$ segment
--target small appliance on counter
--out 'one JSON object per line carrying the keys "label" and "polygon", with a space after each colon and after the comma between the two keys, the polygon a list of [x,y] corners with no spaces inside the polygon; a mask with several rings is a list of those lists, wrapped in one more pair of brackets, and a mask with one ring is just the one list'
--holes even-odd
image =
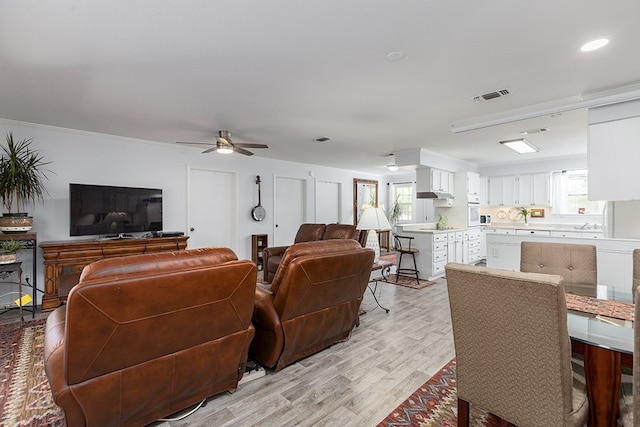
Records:
{"label": "small appliance on counter", "polygon": [[487,215],[484,214],[480,215],[480,224],[483,225],[490,225],[491,223],[491,215]]}

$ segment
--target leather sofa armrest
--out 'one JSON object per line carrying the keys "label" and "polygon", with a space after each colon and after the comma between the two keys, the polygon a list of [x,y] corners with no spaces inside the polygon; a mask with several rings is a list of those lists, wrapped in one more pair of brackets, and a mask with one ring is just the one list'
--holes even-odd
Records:
{"label": "leather sofa armrest", "polygon": [[263,254],[264,259],[265,257],[265,261],[266,263],[266,259],[270,256],[274,256],[283,255],[289,246],[279,246],[277,247],[268,247],[264,249]]}
{"label": "leather sofa armrest", "polygon": [[274,331],[280,324],[279,314],[276,311],[274,303],[275,295],[264,287],[256,287],[253,322],[262,327]]}

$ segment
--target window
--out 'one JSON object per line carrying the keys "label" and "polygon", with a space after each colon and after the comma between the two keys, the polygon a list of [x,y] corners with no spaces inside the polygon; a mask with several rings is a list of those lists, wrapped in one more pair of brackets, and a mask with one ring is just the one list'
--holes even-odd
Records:
{"label": "window", "polygon": [[393,203],[397,202],[400,208],[400,214],[396,221],[399,222],[411,222],[413,219],[413,183],[398,183],[393,185],[392,197]]}
{"label": "window", "polygon": [[601,214],[604,206],[604,201],[592,201],[588,200],[588,174],[586,170],[575,170],[573,171],[566,171],[554,173],[553,177],[555,201],[554,208],[554,213],[559,214]]}

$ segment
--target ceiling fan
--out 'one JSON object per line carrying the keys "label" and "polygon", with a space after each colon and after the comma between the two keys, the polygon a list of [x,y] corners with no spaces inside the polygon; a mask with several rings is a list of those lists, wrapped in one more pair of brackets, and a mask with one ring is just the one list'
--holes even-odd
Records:
{"label": "ceiling fan", "polygon": [[249,156],[253,155],[254,153],[244,148],[268,148],[268,146],[264,144],[252,143],[233,143],[231,139],[231,132],[226,130],[220,130],[216,138],[216,142],[176,142],[179,144],[202,145],[213,145],[212,147],[205,150],[201,153],[208,153],[214,151],[218,151],[219,153],[228,154],[235,152]]}

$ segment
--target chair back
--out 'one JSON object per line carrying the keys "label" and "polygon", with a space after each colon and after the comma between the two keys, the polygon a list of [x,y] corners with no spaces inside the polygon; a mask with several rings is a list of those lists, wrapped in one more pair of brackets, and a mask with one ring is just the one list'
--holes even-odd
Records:
{"label": "chair back", "polygon": [[521,248],[520,271],[537,273],[556,274],[563,277],[566,291],[595,297],[597,286],[597,255],[595,245],[579,244],[554,243],[522,241]]}
{"label": "chair back", "polygon": [[572,411],[572,375],[570,342],[567,325],[567,312],[562,276],[556,275],[525,273],[450,263],[445,266],[457,364],[457,387],[458,397],[480,407],[518,426],[563,426]]}
{"label": "chair back", "polygon": [[415,248],[411,247],[414,237],[408,236],[403,236],[394,234],[394,243],[396,251],[401,252],[408,252],[415,251]]}
{"label": "chair back", "polygon": [[[632,404],[634,427],[640,427],[640,373],[640,357],[633,357],[633,373],[632,396],[633,402]],[[634,328],[634,355],[640,354],[640,328]],[[640,305],[635,305],[635,319],[640,319]],[[640,298],[640,290],[636,289],[634,292],[634,299],[637,300]],[[637,249],[634,253],[634,262],[635,260],[635,253]]]}
{"label": "chair back", "polygon": [[339,239],[349,239],[358,240],[359,234],[359,230],[357,230],[355,225],[345,224],[326,224],[322,237],[322,240]]}
{"label": "chair back", "polygon": [[640,285],[640,249],[634,249],[633,254],[633,269],[632,288],[633,300],[635,303],[635,297],[636,291]]}
{"label": "chair back", "polygon": [[306,224],[301,224],[294,239],[294,243],[313,241],[321,240],[326,226],[325,224],[305,223]]}

